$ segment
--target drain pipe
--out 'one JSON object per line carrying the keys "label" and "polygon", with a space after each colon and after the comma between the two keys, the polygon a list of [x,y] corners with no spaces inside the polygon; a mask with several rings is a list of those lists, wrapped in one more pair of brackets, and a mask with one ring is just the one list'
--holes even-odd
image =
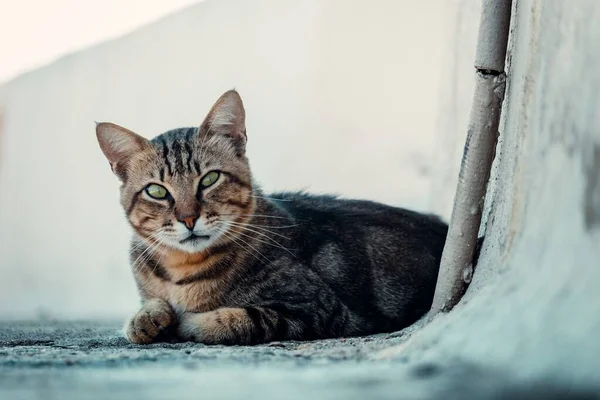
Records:
{"label": "drain pipe", "polygon": [[506,75],[504,71],[510,23],[512,0],[483,0],[478,37],[475,65],[476,71],[476,82],[468,130],[449,229],[442,256],[436,288],[430,315],[449,311],[460,301],[471,279],[473,272],[473,259],[477,243],[477,237],[480,226],[485,195],[496,147],[501,110],[505,89]]}

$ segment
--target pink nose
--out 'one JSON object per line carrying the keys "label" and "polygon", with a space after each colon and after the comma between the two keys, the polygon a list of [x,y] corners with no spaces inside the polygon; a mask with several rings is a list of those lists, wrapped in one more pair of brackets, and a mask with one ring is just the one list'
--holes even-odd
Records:
{"label": "pink nose", "polygon": [[190,230],[194,230],[193,229],[198,218],[197,216],[188,216],[177,220],[181,221],[180,222],[184,223],[186,227]]}

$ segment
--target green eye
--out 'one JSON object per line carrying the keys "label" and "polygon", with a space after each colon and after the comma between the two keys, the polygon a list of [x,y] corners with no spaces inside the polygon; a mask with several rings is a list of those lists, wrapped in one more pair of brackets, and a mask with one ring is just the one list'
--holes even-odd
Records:
{"label": "green eye", "polygon": [[167,189],[160,185],[156,184],[150,184],[150,185],[146,187],[146,191],[149,196],[156,199],[163,199],[167,196],[168,192]]}
{"label": "green eye", "polygon": [[201,183],[202,188],[206,188],[212,185],[219,179],[220,175],[220,173],[216,171],[212,171],[210,172],[209,172],[202,178]]}

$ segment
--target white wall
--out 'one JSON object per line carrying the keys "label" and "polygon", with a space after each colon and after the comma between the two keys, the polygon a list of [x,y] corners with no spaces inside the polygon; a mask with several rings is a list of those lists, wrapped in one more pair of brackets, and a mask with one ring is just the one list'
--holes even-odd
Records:
{"label": "white wall", "polygon": [[509,54],[510,65],[498,148],[485,210],[488,216],[486,237],[472,282],[464,298],[450,313],[438,317],[395,351],[399,356],[437,364],[440,371],[454,369],[457,360],[472,365],[475,370],[485,370],[520,381],[531,379],[568,387],[597,389],[600,378],[600,245],[600,40],[600,4],[597,0],[559,1],[520,0],[515,2]]}
{"label": "white wall", "polygon": [[[137,295],[127,264],[128,228],[118,201],[118,184],[96,144],[93,121],[114,121],[149,138],[173,127],[199,124],[213,101],[224,91],[235,86],[244,97],[248,117],[248,152],[256,178],[269,190],[301,189],[367,198],[421,210],[433,210],[449,216],[456,171],[460,154],[454,141],[462,142],[467,109],[453,107],[454,95],[448,84],[469,90],[470,79],[450,80],[457,77],[456,71],[472,59],[471,41],[466,47],[456,48],[454,38],[465,24],[474,24],[478,18],[455,1],[341,0],[209,0],[121,38],[69,56],[51,65],[24,75],[0,88],[0,107],[5,116],[0,158],[0,317],[11,318],[38,316],[68,318],[124,316],[137,308]],[[457,120],[448,124],[448,113]]]}

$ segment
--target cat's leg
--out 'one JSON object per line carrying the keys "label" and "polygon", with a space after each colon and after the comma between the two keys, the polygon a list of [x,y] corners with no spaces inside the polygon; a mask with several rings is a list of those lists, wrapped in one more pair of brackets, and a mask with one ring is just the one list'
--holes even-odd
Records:
{"label": "cat's leg", "polygon": [[263,343],[271,341],[299,338],[302,330],[302,325],[299,321],[288,318],[268,308],[256,307],[246,307],[242,308],[220,308],[214,311],[203,313],[185,313],[179,316],[178,336],[182,339],[208,344],[216,344],[245,345]]}
{"label": "cat's leg", "polygon": [[177,317],[173,309],[165,300],[154,298],[146,301],[143,305],[140,311],[135,314],[128,322],[125,327],[126,338],[132,343],[139,344],[144,344],[151,343],[158,340],[161,334],[169,327],[174,325],[177,321]]}

